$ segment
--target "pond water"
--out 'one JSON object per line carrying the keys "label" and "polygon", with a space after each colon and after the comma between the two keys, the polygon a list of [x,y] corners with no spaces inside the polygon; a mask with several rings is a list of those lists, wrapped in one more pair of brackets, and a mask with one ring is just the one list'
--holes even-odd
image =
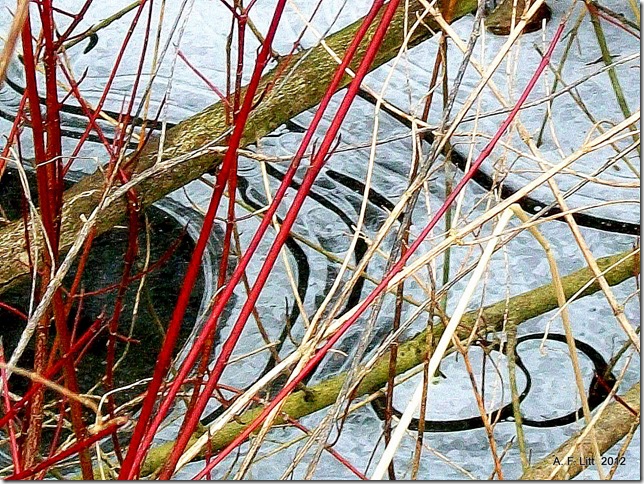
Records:
{"label": "pond water", "polygon": [[[345,255],[360,206],[374,126],[374,105],[357,98],[344,124],[338,148],[312,188],[315,196],[306,201],[292,231],[310,243],[293,243],[286,256],[305,291],[301,296],[307,314],[314,314],[340,267],[315,247],[341,258]],[[586,17],[561,75],[567,85],[589,76],[573,91],[586,102],[590,118],[567,93],[553,100],[552,117],[539,148],[544,159],[554,164],[577,149],[593,128],[593,120],[604,120],[604,128],[623,119],[602,62],[596,62],[601,55],[589,22]],[[590,181],[567,199],[573,208],[584,208],[597,217],[639,224],[639,176],[627,164],[639,168],[637,151],[597,174],[615,153],[611,145],[583,157],[555,180],[564,192],[590,176]],[[228,21],[213,22],[212,18],[228,19],[227,10],[218,3],[198,0],[189,3],[169,2],[166,6],[165,34],[177,18],[184,30],[179,47],[195,67],[215,85],[225,85],[224,52]],[[411,129],[381,111],[371,199],[363,232],[373,238],[388,212],[406,189],[413,151]],[[526,230],[493,256],[485,277],[471,301],[486,305],[540,286],[551,278],[541,247]],[[533,418],[552,418],[579,407],[568,356],[563,345],[549,341],[543,353],[535,343],[521,348],[521,356],[532,376],[534,389],[521,407]],[[488,478],[493,467],[484,429],[461,432],[427,434],[419,476],[424,479]],[[436,41],[427,41],[370,74],[365,84],[404,111],[420,115],[436,52]],[[170,93],[161,116],[174,123],[217,101],[217,97],[184,62],[174,62],[174,49],[170,48],[154,84],[151,113],[160,108],[161,99]],[[552,1],[553,17],[544,42],[540,31],[523,37],[493,78],[511,107],[535,69],[554,30],[571,3]],[[569,306],[575,337],[590,344],[608,360],[626,340],[603,294],[594,294]],[[477,414],[471,386],[461,360],[451,356],[442,368],[446,377],[433,384],[428,401],[429,417],[448,420]],[[383,450],[381,421],[368,405],[349,415],[334,448],[363,472],[375,448],[375,463]],[[516,189],[542,173],[513,128],[482,168],[490,176],[506,175],[504,183]],[[72,65],[78,73],[88,69],[83,91],[90,102],[98,98],[117,51],[124,26],[117,22],[100,34],[98,43],[90,52],[73,56]],[[279,262],[257,305],[272,341],[281,335],[284,320],[296,304],[283,262]],[[639,41],[618,29],[606,27],[609,44],[622,62],[616,70],[628,103],[634,111],[639,103]],[[243,179],[240,189],[246,208],[237,206],[237,217],[245,217],[240,235],[242,246],[248,243],[259,221],[247,217],[250,210],[267,204],[263,178],[258,161],[241,157],[239,172]],[[280,444],[301,436],[297,429],[276,429],[270,435],[247,477],[275,480],[294,458],[300,444],[272,454]],[[159,203],[159,207],[189,226],[193,238],[212,191],[207,185],[196,181]],[[250,149],[267,156],[288,157],[294,154],[314,112],[304,112]],[[538,226],[553,248],[562,275],[586,265],[567,225],[553,220]],[[489,114],[463,123],[454,139],[455,150],[476,156],[504,119],[504,114]],[[444,198],[446,182],[460,179],[461,171],[437,169],[413,213],[411,235],[417,235]],[[312,24],[319,33],[335,31],[364,15],[370,2],[324,1]],[[534,463],[572,435],[581,424],[547,429],[526,428],[526,439]],[[634,236],[583,228],[582,233],[595,258],[632,248]],[[304,25],[299,13],[309,16],[317,2],[302,2],[290,7],[274,46],[278,52],[287,53]],[[241,387],[250,385],[269,359],[268,351],[230,365],[221,382]],[[463,225],[482,214],[496,196],[472,183],[465,190],[456,225]],[[133,54],[118,75],[108,98],[108,108],[117,110],[130,91],[137,60]],[[487,366],[486,391],[492,406],[508,400],[505,357],[497,356],[501,376]],[[485,34],[474,50],[475,59],[487,66],[507,38]],[[356,477],[334,458],[324,453],[315,479],[339,479]],[[560,319],[548,314],[520,325],[519,335],[549,331],[563,333]],[[619,467],[615,479],[639,479],[639,429],[626,455],[628,465]],[[411,431],[394,458],[399,478],[408,478],[416,435]],[[452,274],[478,259],[480,246],[461,246],[450,251]],[[389,331],[393,319],[394,297],[386,296],[375,330],[372,347]],[[78,173],[94,171],[103,151],[89,144],[72,168]],[[546,111],[542,104],[523,111],[519,118],[530,133],[538,133]],[[487,114],[505,107],[488,87],[484,89],[471,112]],[[234,358],[264,344],[260,333],[250,321]],[[195,309],[212,295],[216,250],[196,296]],[[313,378],[313,382],[347,368],[346,358],[336,355],[324,362]],[[250,18],[265,33],[275,2],[259,1]],[[469,67],[455,102],[455,114],[481,77]],[[516,478],[522,473],[517,447],[512,445],[504,459],[505,478]],[[350,354],[363,333],[362,320],[338,343],[338,349]],[[118,9],[119,1],[91,7],[86,24],[106,17]],[[0,110],[10,114],[19,98],[10,85],[0,89]],[[395,406],[403,409],[418,381],[416,376],[396,389]],[[555,76],[548,69],[528,100],[538,100],[548,94]],[[516,435],[513,422],[496,426],[496,443],[502,448]],[[272,163],[269,168],[268,184],[274,194],[287,163]],[[159,436],[159,442],[173,437],[181,411],[178,406]],[[467,281],[467,277],[448,291],[447,312],[451,314]],[[625,375],[624,389],[639,381],[639,359],[636,355]],[[462,57],[453,45],[449,51],[448,79],[453,80]],[[639,326],[639,298],[631,298],[625,313],[634,326]],[[474,24],[471,15],[454,24],[454,30],[466,40]],[[637,289],[632,279],[613,289],[620,302]],[[237,315],[247,294],[240,285],[228,317]],[[245,59],[250,70],[258,42],[249,35]],[[204,465],[195,461],[175,476],[189,479]],[[369,273],[377,278],[386,266],[382,256],[370,263]],[[409,283],[405,294],[421,302],[425,296],[423,290]],[[554,199],[545,185],[533,194],[546,205]],[[632,14],[625,2],[602,2],[631,18]],[[300,42],[304,48],[315,44],[319,37],[310,29]],[[319,423],[324,411],[301,419],[309,429]],[[442,221],[423,250],[439,240],[446,228]],[[291,330],[296,342],[305,332],[300,317]],[[65,123],[75,132],[83,121],[71,114]],[[429,120],[440,120],[441,102],[434,102]],[[21,85],[19,66],[13,64],[8,77]],[[582,369],[589,384],[593,368],[582,356]],[[259,260],[249,266],[248,277],[253,281],[260,267]],[[295,470],[294,478],[305,475],[307,457]],[[482,357],[473,355],[475,374],[481,374]],[[259,254],[267,253],[273,235],[260,244]],[[414,335],[425,323],[411,324],[405,335]],[[596,471],[591,467],[578,478],[596,479]],[[416,307],[408,303],[403,309],[403,318],[410,317]],[[289,207],[295,191],[290,189],[280,215]],[[134,47],[143,39],[139,28],[131,41]],[[294,349],[288,340],[280,351],[284,356]],[[332,118],[326,115],[319,132],[323,133]],[[341,92],[333,98],[331,113],[341,100]],[[197,327],[204,314],[190,314]],[[443,261],[436,260],[434,270],[440,275]],[[555,67],[563,52],[560,45],[555,54]],[[375,286],[366,281],[362,296]],[[1,121],[0,128],[4,133],[9,121]],[[224,338],[229,328],[222,326],[220,338]],[[226,464],[212,478],[222,477]],[[439,88],[435,99],[443,98]]]}

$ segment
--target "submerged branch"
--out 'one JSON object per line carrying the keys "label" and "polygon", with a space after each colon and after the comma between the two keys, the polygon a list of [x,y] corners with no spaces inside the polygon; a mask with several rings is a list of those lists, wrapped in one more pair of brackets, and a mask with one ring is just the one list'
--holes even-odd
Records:
{"label": "submerged branch", "polygon": [[[488,306],[481,310],[477,309],[465,314],[457,331],[459,337],[466,338],[471,335],[472,329],[479,326],[482,334],[492,333],[502,330],[505,318],[515,326],[557,308],[558,304],[555,288],[550,283],[538,288]],[[346,374],[342,373],[309,388],[305,391],[297,391],[287,398],[282,410],[291,419],[297,419],[322,409],[334,403],[343,385]],[[639,274],[639,253],[628,251],[596,260],[610,285],[616,285]],[[426,332],[423,331],[411,339],[399,345],[395,371],[399,375],[423,363],[427,353]],[[596,293],[600,288],[590,269],[586,267],[562,278],[561,281],[567,301],[580,291],[579,298]],[[225,447],[262,411],[262,407],[255,407],[245,412],[212,437],[210,449],[214,452]],[[355,395],[361,396],[375,392],[387,383],[389,372],[389,352],[380,357],[358,386]],[[162,465],[173,447],[175,442],[168,442],[151,450],[142,468],[142,475],[149,475]],[[434,342],[439,341],[444,327],[440,323],[433,328]],[[285,423],[285,419],[281,416],[275,423]]]}
{"label": "submerged branch", "polygon": [[[571,437],[559,447],[525,472],[519,479],[524,480],[559,480],[572,479],[588,467],[592,455],[591,440],[586,426]],[[633,427],[639,425],[640,413],[640,383],[637,383],[621,396],[619,401],[610,402],[594,426],[597,444],[601,453],[606,452],[624,437],[633,431]],[[576,442],[581,438],[580,443]]]}
{"label": "submerged branch", "polygon": [[[156,140],[150,141],[137,157],[136,166],[132,179],[143,173],[148,173],[148,177],[138,177],[137,191],[141,205],[145,207],[212,170],[222,159],[221,153],[214,153],[208,149],[223,144],[229,127],[226,121],[226,108],[223,102],[218,102],[168,130],[161,151]],[[311,48],[282,59],[272,70],[262,77],[258,91],[261,100],[251,114],[245,128],[241,146],[248,146],[304,111],[313,107],[320,101],[338,65],[321,43]],[[69,249],[83,225],[84,221],[99,205],[105,194],[105,176],[100,170],[82,180],[64,194],[60,242],[61,252]],[[0,294],[20,278],[29,274],[23,222],[15,222],[0,229],[0,250],[4,261],[0,268]],[[407,26],[413,24],[418,14],[424,11],[421,1],[413,0],[403,6],[392,22],[382,45],[372,65],[373,70],[396,56],[405,38]],[[98,234],[105,232],[122,220],[127,212],[127,202],[124,196],[101,211],[96,229]],[[324,43],[341,57],[362,23],[361,19],[325,39]],[[424,27],[415,30],[407,44],[410,48],[431,37],[438,26],[433,20],[428,18]],[[476,9],[477,0],[459,0],[454,9],[454,20]],[[375,22],[357,52],[352,67],[357,66],[364,56],[378,22]],[[340,86],[345,87],[351,79],[347,74]],[[108,196],[119,188],[115,186],[110,189]]]}

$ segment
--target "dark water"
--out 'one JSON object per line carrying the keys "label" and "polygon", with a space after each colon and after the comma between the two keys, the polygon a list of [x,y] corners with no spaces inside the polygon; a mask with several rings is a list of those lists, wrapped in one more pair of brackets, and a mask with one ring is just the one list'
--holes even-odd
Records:
{"label": "dark water", "polygon": [[[124,297],[124,308],[119,321],[118,334],[130,340],[129,349],[125,339],[118,339],[116,345],[116,359],[125,358],[115,370],[114,387],[118,388],[151,376],[155,361],[193,249],[193,242],[183,226],[164,210],[152,206],[140,218],[139,247],[132,274],[139,275],[144,271],[148,236],[150,245],[149,268],[154,268],[147,275],[141,291],[137,317],[133,325],[132,313],[140,280],[135,280],[130,283]],[[78,316],[75,332],[78,337],[99,318],[103,319],[100,332],[77,362],[76,366],[81,392],[87,392],[100,381],[106,370],[108,332],[105,326],[112,316],[118,288],[123,272],[128,233],[127,227],[121,225],[94,240],[79,290],[91,294],[75,301],[68,322],[70,330],[74,330],[75,320]],[[20,219],[23,202],[17,172],[8,169],[0,181],[0,206],[8,219]],[[0,335],[3,339],[6,356],[10,355],[19,340],[25,321],[0,307]],[[204,277],[201,272],[192,294],[177,346],[179,350],[190,333],[198,314],[204,289]],[[32,283],[27,277],[24,282],[2,294],[1,300],[27,313]],[[137,395],[144,387],[136,388],[115,394],[116,403],[122,403]],[[10,381],[10,390],[21,394],[29,382],[14,375]],[[19,363],[23,368],[33,368],[33,344],[25,352]],[[73,267],[65,281],[64,287],[69,288],[77,271]],[[100,386],[94,393],[102,394],[104,389]],[[51,323],[52,341],[56,331]],[[32,194],[37,193],[33,185]]]}

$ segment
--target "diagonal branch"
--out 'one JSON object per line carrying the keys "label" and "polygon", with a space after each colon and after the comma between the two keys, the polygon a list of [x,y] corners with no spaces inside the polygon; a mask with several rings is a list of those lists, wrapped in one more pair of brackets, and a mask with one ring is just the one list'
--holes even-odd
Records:
{"label": "diagonal branch", "polygon": [[[502,330],[505,322],[510,321],[516,325],[543,314],[558,307],[557,295],[553,284],[549,283],[538,288],[488,306],[482,309],[469,312],[464,315],[456,334],[461,338],[470,336],[473,329],[482,326],[481,333],[491,333]],[[282,411],[294,420],[332,405],[343,387],[346,373],[341,373],[303,391],[293,392],[285,401]],[[628,251],[596,260],[610,285],[616,285],[639,274],[639,251]],[[426,330],[399,345],[395,373],[401,374],[423,363],[427,352],[427,335]],[[246,411],[211,436],[210,447],[211,452],[222,449],[235,439],[262,412],[263,407],[259,406]],[[575,299],[595,293],[601,289],[590,269],[586,267],[560,279],[567,300]],[[365,374],[355,392],[356,397],[376,392],[387,383],[389,372],[389,352],[379,358]],[[151,449],[141,469],[141,475],[149,475],[162,466],[174,445],[173,441]],[[440,338],[445,326],[438,324],[433,327],[434,345]],[[196,435],[191,438],[190,444],[196,442]],[[280,416],[275,422],[285,422]]]}
{"label": "diagonal branch", "polygon": [[[139,154],[133,179],[147,170],[155,176],[141,179],[137,189],[142,206],[146,207],[175,190],[198,178],[218,164],[222,158],[221,153],[214,153],[209,149],[224,139],[228,129],[224,102],[218,102],[168,130],[161,150],[157,139],[152,139]],[[323,45],[319,44],[285,59],[263,77],[258,90],[261,100],[250,116],[240,146],[248,146],[302,112],[315,106],[322,97],[338,64],[328,53]],[[70,248],[83,225],[83,221],[105,198],[105,176],[98,170],[65,192],[61,228],[60,248],[62,252]],[[0,267],[0,293],[7,289],[19,278],[28,274],[29,270],[23,226],[21,222],[14,222],[0,230],[0,252],[3,256],[3,263]],[[398,10],[372,66],[372,70],[396,56],[405,36],[405,26],[424,10],[420,1],[413,0]],[[105,232],[122,220],[126,212],[127,200],[123,197],[102,210],[96,229],[98,233]],[[327,37],[324,42],[338,55],[342,55],[361,24],[360,19],[340,31]],[[431,37],[438,26],[432,21],[427,21],[427,29],[418,29],[407,44],[412,47]],[[454,10],[454,20],[476,9],[477,0],[459,0]],[[373,27],[356,53],[353,69],[362,60],[374,31]],[[169,162],[166,169],[150,170],[156,163],[160,168],[164,162]],[[340,87],[345,87],[351,79],[347,74]],[[108,195],[117,190],[117,186],[110,188]],[[180,163],[170,162],[179,159]]]}
{"label": "diagonal branch", "polygon": [[[560,480],[571,479],[587,468],[592,462],[589,457],[592,453],[589,432],[590,424],[577,432],[559,447],[527,470],[519,479],[524,480]],[[606,452],[639,425],[640,415],[640,383],[638,382],[616,401],[609,403],[600,417],[597,420],[594,426],[597,442],[601,453]]]}

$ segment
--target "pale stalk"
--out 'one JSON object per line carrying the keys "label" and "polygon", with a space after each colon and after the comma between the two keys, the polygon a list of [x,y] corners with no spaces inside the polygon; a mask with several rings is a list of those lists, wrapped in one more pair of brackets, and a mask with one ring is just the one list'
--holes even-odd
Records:
{"label": "pale stalk", "polygon": [[[487,265],[495,250],[499,237],[512,215],[512,210],[506,209],[502,214],[493,232],[493,237],[488,243],[472,276],[459,300],[458,304],[437,345],[435,350],[432,354],[428,366],[428,374],[433,375],[436,371],[466,310],[470,300],[478,284],[486,269]],[[382,480],[398,448],[420,403],[423,392],[423,381],[417,387],[411,400],[402,415],[398,424],[384,453],[370,479],[375,480]]]}

